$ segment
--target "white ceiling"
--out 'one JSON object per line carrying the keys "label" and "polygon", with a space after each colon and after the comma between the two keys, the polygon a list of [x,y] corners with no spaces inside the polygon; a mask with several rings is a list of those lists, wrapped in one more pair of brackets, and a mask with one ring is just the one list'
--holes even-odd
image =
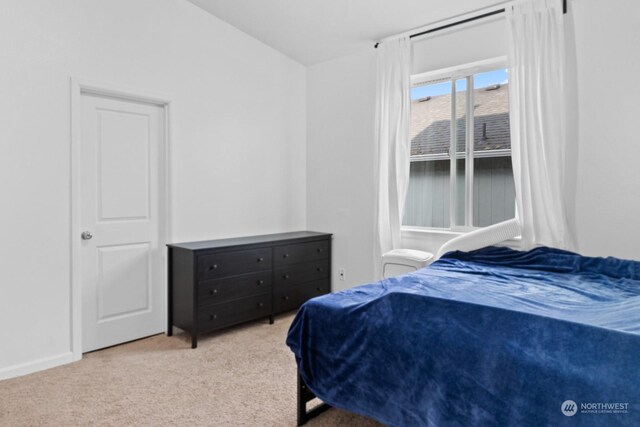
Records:
{"label": "white ceiling", "polygon": [[308,66],[368,48],[373,49],[373,43],[382,38],[494,5],[504,1],[497,0],[278,0],[188,0],[246,33],[260,40],[299,62]]}

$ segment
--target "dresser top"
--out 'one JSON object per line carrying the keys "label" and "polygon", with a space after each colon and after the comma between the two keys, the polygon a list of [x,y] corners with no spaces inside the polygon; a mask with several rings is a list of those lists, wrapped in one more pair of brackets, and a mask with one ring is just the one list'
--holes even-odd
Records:
{"label": "dresser top", "polygon": [[193,251],[210,249],[214,249],[237,246],[268,243],[278,243],[290,240],[305,240],[303,239],[313,240],[313,238],[327,238],[333,235],[330,233],[325,233],[310,231],[298,231],[292,232],[252,236],[203,241],[186,242],[171,244],[167,244],[168,247],[185,249]]}

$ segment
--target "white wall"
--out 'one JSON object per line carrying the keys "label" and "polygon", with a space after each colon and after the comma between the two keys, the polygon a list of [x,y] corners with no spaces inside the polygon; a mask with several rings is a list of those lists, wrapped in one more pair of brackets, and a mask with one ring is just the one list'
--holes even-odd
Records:
{"label": "white wall", "polygon": [[[309,229],[334,233],[332,252],[333,258],[332,284],[334,291],[371,281],[373,277],[373,253],[374,163],[375,77],[375,55],[373,49],[368,51],[316,65],[308,69],[307,102],[307,224]],[[344,282],[338,279],[339,268],[346,268],[346,276]]]}
{"label": "white wall", "polygon": [[456,27],[434,33],[430,35],[413,39],[413,56],[412,73],[415,74],[438,70],[507,55],[507,41],[504,36],[506,29],[506,22],[501,14],[467,24],[463,27]]}
{"label": "white wall", "polygon": [[[619,0],[615,5],[599,0],[576,0],[569,3],[569,14],[564,16],[567,27],[569,90],[571,113],[567,118],[570,139],[577,142],[571,150],[570,168],[567,172],[571,193],[568,200],[572,225],[577,229],[580,251],[586,254],[640,259],[640,176],[636,102],[640,97],[640,58],[634,49],[640,44],[640,33],[637,23],[640,18],[640,4],[632,0]],[[323,214],[328,227],[335,226],[347,242],[336,241],[337,253],[333,264],[351,269],[372,268],[371,237],[368,226],[373,223],[373,184],[367,188],[363,178],[372,181],[371,159],[374,155],[374,114],[366,103],[375,97],[375,58],[372,50],[311,67],[308,73],[308,213],[311,225]],[[491,28],[478,26],[463,37],[464,31],[447,33],[415,44],[425,54],[414,67],[415,72],[450,66],[460,58],[468,63],[481,58],[469,47],[478,42],[483,55],[492,55],[498,49],[506,50],[506,45],[479,36],[480,32],[493,35],[501,22],[494,23]],[[405,246],[434,251],[453,235],[449,233],[410,233],[404,233]],[[340,217],[338,206],[360,207],[358,216]],[[362,269],[362,274],[345,285],[363,282],[372,274]],[[360,90],[366,83],[367,97],[363,99]],[[353,198],[345,201],[337,201],[338,194]],[[326,126],[321,135],[314,135],[322,126]],[[465,48],[464,40],[470,40],[470,45]],[[312,212],[319,207],[321,214]],[[368,212],[363,206],[372,206]]]}
{"label": "white wall", "polygon": [[68,361],[70,341],[70,77],[74,76],[158,94],[172,99],[172,215],[173,241],[224,237],[234,235],[279,232],[306,228],[306,68],[183,0],[3,0],[0,15],[0,185],[3,204],[0,213],[2,247],[0,253],[0,378]]}
{"label": "white wall", "polygon": [[596,0],[576,0],[571,3],[575,30],[577,70],[578,118],[579,124],[577,186],[575,201],[576,226],[580,250],[586,254],[602,256],[610,255],[625,258],[640,260],[640,140],[638,122],[640,91],[640,56],[637,51],[640,44],[640,3],[634,0],[619,0],[615,2],[604,2]]}

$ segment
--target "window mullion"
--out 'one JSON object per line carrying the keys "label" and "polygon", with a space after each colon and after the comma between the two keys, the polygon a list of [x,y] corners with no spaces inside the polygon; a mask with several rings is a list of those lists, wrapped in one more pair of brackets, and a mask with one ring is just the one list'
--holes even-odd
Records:
{"label": "window mullion", "polygon": [[450,164],[450,201],[449,224],[450,229],[454,229],[456,225],[456,177],[457,173],[456,154],[456,141],[457,137],[456,126],[456,82],[453,77],[451,80],[451,105],[450,128],[450,146],[449,150]]}
{"label": "window mullion", "polygon": [[465,226],[469,227],[473,226],[473,207],[474,163],[474,91],[474,82],[473,75],[467,76],[467,91],[466,114],[467,118],[466,122],[466,139],[465,182]]}

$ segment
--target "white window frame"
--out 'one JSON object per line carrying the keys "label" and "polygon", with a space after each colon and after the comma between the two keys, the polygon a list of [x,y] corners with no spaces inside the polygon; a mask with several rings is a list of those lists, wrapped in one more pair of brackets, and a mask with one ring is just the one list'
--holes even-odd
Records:
{"label": "white window frame", "polygon": [[[425,155],[411,156],[410,161],[440,160],[450,160],[450,193],[449,228],[415,226],[403,225],[402,230],[419,230],[465,232],[481,228],[473,226],[473,203],[474,157],[498,157],[511,155],[511,149],[497,150],[492,150],[491,154],[484,152],[475,153],[473,149],[473,143],[469,144],[474,138],[472,122],[474,118],[474,94],[472,76],[476,74],[508,67],[507,57],[503,56],[465,64],[458,66],[411,75],[411,86],[424,85],[447,81],[451,82],[451,116],[453,120],[451,125],[449,155]],[[456,149],[457,129],[454,125],[456,116],[456,80],[467,78],[466,103],[466,118],[465,129],[466,133],[465,152],[458,153]],[[465,157],[465,206],[464,225],[456,225],[457,209],[456,189],[457,181],[457,161],[463,153]]]}

